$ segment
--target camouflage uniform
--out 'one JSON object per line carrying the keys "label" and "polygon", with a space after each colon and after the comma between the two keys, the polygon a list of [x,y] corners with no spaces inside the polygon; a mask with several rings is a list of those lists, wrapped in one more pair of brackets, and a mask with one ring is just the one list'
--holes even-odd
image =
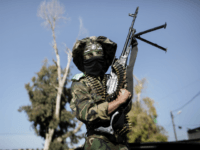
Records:
{"label": "camouflage uniform", "polygon": [[[73,82],[71,87],[72,99],[70,103],[70,107],[77,118],[85,124],[88,132],[91,129],[101,126],[105,127],[110,125],[110,117],[108,114],[108,103],[102,95],[99,95],[97,89],[93,87],[93,85],[89,81],[87,77],[89,76],[84,73],[80,73],[80,74],[75,75],[72,79]],[[91,135],[87,136],[85,142],[84,149],[91,150],[98,150],[96,149],[103,150],[128,150],[127,146],[123,142],[119,143],[117,139],[118,134],[114,136],[115,138],[111,140],[108,135],[104,134],[99,134],[95,132],[94,134],[89,134]],[[87,43],[89,38],[87,38],[80,41],[78,41],[75,45],[73,49],[73,54],[74,62],[81,71],[84,72],[84,70],[82,66],[80,66],[81,62],[79,60],[79,64],[77,64],[76,57],[77,55],[80,59],[81,57],[81,52],[78,56],[77,50],[79,50],[80,53],[84,46],[80,45],[80,43],[85,40],[86,42],[84,43]],[[103,80],[98,76],[92,76],[92,77],[98,84],[105,93],[106,87],[106,82],[107,78],[105,74]],[[111,55],[115,54],[116,48],[116,44],[110,40],[104,37],[100,37],[100,41],[101,40],[106,43],[106,44],[110,42],[112,46],[106,45],[112,51]],[[110,66],[111,62],[110,63],[108,59],[107,62],[107,68]],[[112,56],[108,56],[107,54],[107,57],[114,57]],[[104,51],[105,53],[105,49],[104,47]]]}

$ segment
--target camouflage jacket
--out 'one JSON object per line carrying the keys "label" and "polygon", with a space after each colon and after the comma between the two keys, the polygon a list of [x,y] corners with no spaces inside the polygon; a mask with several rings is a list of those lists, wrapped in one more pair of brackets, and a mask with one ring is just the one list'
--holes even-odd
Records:
{"label": "camouflage jacket", "polygon": [[[101,126],[103,123],[105,126],[105,122],[108,126],[110,122],[110,117],[108,114],[108,102],[104,100],[102,100],[102,97],[96,94],[97,92],[96,90],[91,88],[90,82],[89,84],[86,77],[83,73],[75,75],[72,79],[72,83],[71,90],[72,98],[70,103],[70,107],[77,118],[78,119],[84,123],[85,123],[87,129],[91,127],[89,126]],[[99,83],[103,86],[106,82],[105,83],[101,83],[100,77],[97,77]]]}
{"label": "camouflage jacket", "polygon": [[[75,115],[76,115],[77,119],[83,122],[86,126],[87,130],[94,128],[96,128],[102,126],[106,127],[110,125],[110,121],[111,115],[108,115],[108,101],[103,100],[101,96],[97,95],[97,91],[94,89],[92,87],[83,73],[75,75],[72,79],[73,83],[72,82],[71,90],[72,98],[70,103],[70,107]],[[103,80],[101,83],[100,77],[97,77],[98,81],[102,86],[102,87],[106,84],[107,80]],[[132,104],[131,102],[129,106],[128,104],[128,110],[126,114],[130,111]],[[106,76],[103,77],[106,78]]]}

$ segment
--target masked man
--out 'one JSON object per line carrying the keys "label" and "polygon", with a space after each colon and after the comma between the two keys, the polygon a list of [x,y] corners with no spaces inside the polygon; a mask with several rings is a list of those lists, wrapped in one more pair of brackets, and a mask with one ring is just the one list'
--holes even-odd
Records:
{"label": "masked man", "polygon": [[107,134],[107,133],[97,131],[93,130],[101,126],[106,127],[110,125],[111,114],[119,107],[126,102],[129,97],[131,96],[130,92],[125,89],[121,89],[116,99],[112,101],[106,101],[106,95],[107,97],[106,89],[107,75],[105,75],[114,58],[117,47],[117,44],[113,42],[109,39],[105,37],[101,36],[97,37],[94,36],[89,38],[85,38],[81,40],[76,42],[74,46],[72,51],[73,55],[73,61],[77,67],[82,73],[75,75],[72,79],[73,82],[71,86],[72,99],[70,103],[70,106],[77,118],[85,124],[87,129],[87,135],[84,147],[84,149],[89,150],[107,150],[105,149],[114,150],[128,150],[126,143],[126,141],[118,135]]}

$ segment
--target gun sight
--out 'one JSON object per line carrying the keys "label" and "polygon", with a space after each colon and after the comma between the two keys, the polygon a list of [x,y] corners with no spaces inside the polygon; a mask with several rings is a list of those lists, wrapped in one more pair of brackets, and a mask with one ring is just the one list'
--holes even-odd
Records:
{"label": "gun sight", "polygon": [[129,12],[129,16],[134,17],[135,17],[135,14],[130,14]]}

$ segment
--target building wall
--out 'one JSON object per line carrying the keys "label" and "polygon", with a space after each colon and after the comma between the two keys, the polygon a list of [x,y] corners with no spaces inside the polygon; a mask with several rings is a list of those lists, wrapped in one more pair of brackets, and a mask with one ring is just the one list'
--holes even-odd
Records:
{"label": "building wall", "polygon": [[196,139],[200,138],[200,131],[195,132],[197,133],[188,133],[188,137],[189,141],[191,139]]}

